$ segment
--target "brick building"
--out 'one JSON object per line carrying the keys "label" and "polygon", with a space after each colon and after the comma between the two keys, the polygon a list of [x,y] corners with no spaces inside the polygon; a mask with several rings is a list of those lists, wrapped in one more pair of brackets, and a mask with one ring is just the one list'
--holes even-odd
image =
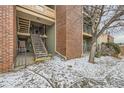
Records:
{"label": "brick building", "polygon": [[[82,6],[51,6],[53,5],[44,6],[36,5],[38,6],[27,5],[29,6],[19,5],[15,6],[11,5],[4,5],[6,6],[1,5],[0,8],[0,59],[0,72],[6,72],[10,71],[14,69],[14,67],[24,65],[26,61],[31,61],[31,65],[34,61],[43,60],[49,58],[49,54],[52,54],[57,53],[64,57],[64,58],[68,59],[81,57],[83,53],[83,27],[82,22],[84,21],[80,20],[83,18],[82,13]],[[27,65],[30,64],[30,63],[27,63]]]}

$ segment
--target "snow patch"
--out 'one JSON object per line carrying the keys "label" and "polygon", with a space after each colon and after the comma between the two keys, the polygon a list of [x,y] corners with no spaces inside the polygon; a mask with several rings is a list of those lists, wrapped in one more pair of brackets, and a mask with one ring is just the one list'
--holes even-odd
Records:
{"label": "snow patch", "polygon": [[[46,79],[44,79],[47,78],[53,85],[55,87],[78,87],[124,87],[124,57],[123,59],[119,59],[108,56],[106,56],[99,58],[95,58],[95,60],[96,64],[94,64],[88,63],[88,56],[82,58],[78,58],[69,60],[66,61],[57,56],[54,56],[52,59],[46,62],[32,65],[33,66],[29,66],[25,69],[0,76],[0,87],[52,87]],[[41,76],[44,76],[45,78],[44,78]]]}

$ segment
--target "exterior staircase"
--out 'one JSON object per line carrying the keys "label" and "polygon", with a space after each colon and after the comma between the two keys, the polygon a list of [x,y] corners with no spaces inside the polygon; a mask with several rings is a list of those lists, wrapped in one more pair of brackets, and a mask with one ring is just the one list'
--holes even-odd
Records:
{"label": "exterior staircase", "polygon": [[31,37],[31,40],[33,48],[35,59],[35,61],[42,61],[50,59],[52,57],[49,56],[45,46],[42,40],[42,39],[39,34],[32,34],[30,31],[30,20],[25,19],[21,18],[18,18],[18,22],[17,20],[18,24],[18,34],[21,35],[26,35],[24,34],[28,35],[27,34]]}
{"label": "exterior staircase", "polygon": [[26,19],[20,18],[18,18],[18,32],[21,33],[29,33],[29,32],[30,28],[29,30],[30,26],[30,21]]}
{"label": "exterior staircase", "polygon": [[32,44],[35,56],[35,61],[38,62],[36,61],[41,61],[50,59],[50,56],[49,58],[48,53],[44,44],[39,34],[31,34],[31,36]]}

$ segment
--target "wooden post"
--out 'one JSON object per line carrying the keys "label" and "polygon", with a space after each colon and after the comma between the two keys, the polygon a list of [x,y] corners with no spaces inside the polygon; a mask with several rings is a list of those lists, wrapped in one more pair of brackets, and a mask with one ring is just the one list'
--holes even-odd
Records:
{"label": "wooden post", "polygon": [[30,19],[29,22],[28,33],[30,33]]}
{"label": "wooden post", "polygon": [[[43,28],[44,32],[44,35],[46,35],[46,25],[44,23],[44,30]],[[43,40],[45,46],[46,48],[46,41],[44,37]]]}

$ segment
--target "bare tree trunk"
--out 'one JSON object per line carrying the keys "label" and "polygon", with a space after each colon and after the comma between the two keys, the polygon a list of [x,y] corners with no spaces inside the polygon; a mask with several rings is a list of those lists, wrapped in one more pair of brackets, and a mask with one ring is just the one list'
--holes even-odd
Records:
{"label": "bare tree trunk", "polygon": [[93,40],[92,40],[90,52],[89,61],[91,63],[95,63],[94,60],[95,55],[96,51],[96,42]]}

